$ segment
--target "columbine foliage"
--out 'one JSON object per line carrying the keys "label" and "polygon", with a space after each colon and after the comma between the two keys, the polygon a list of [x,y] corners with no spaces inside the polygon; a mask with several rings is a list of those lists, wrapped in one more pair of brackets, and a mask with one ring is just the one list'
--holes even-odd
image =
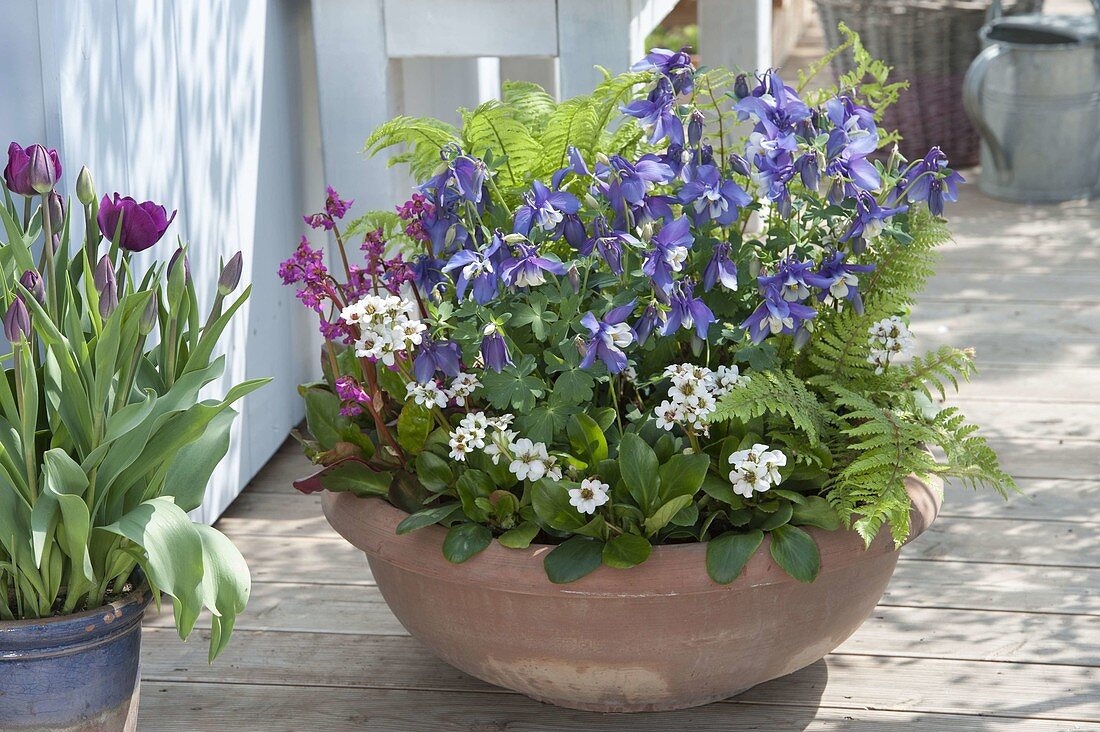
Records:
{"label": "columbine foliage", "polygon": [[[280,272],[318,316],[325,339],[325,381],[303,387],[311,438],[302,438],[307,452],[324,469],[298,487],[383,496],[411,514],[397,529],[402,533],[437,523],[447,527],[444,555],[463,562],[496,540],[510,549],[549,542],[544,564],[552,582],[571,582],[603,564],[622,569],[645,561],[655,543],[708,542],[707,569],[716,582],[731,582],[768,535],[771,557],[798,580],[812,581],[820,564],[813,531],[852,525],[869,544],[886,523],[898,544],[908,536],[907,476],[945,475],[1006,491],[1013,486],[984,442],[955,410],[933,403],[973,371],[969,353],[949,348],[913,359],[907,311],[932,271],[935,248],[949,238],[940,214],[961,181],[938,149],[911,163],[885,147],[892,137],[875,124],[901,88],[849,33],[858,68],[841,87],[803,99],[772,71],[752,80],[718,68],[697,74],[687,54],[656,49],[625,74],[606,77],[591,94],[557,103],[534,84],[507,84],[502,99],[463,112],[461,131],[432,120],[400,118],[380,127],[366,143],[370,154],[394,147],[422,184],[395,215],[373,212],[340,230],[349,205],[330,190],[325,210],[305,220],[334,234],[342,255],[336,275],[306,240]],[[362,258],[348,245],[361,239]]]}
{"label": "columbine foliage", "polygon": [[[200,390],[223,375],[224,358],[212,354],[229,321],[249,296],[249,290],[230,300],[243,271],[239,253],[224,265],[212,309],[202,313],[182,247],[166,266],[158,262],[142,273],[130,255],[159,242],[172,218],[162,206],[117,196],[97,201],[87,169],[82,169],[76,188],[82,207],[70,209],[52,189],[62,171],[55,152],[49,151],[57,169],[28,190],[18,178],[20,148],[12,144],[0,204],[0,297],[4,311],[4,333],[11,346],[0,383],[0,620],[43,618],[98,608],[136,584],[135,568],[140,567],[159,604],[161,591],[173,597],[179,634],[186,638],[204,607],[212,612],[210,660],[223,649],[250,592],[249,572],[238,550],[216,529],[192,523],[186,512],[199,507],[211,474],[228,450],[235,402],[267,381],[263,379],[238,383],[222,398],[199,399]],[[83,217],[84,241],[70,238],[73,217]],[[44,252],[36,263],[32,247]]]}

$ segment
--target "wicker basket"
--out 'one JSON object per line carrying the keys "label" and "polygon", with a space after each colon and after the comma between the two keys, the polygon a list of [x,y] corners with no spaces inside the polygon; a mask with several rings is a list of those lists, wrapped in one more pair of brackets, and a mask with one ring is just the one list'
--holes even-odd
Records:
{"label": "wicker basket", "polygon": [[[963,78],[971,62],[981,50],[978,33],[986,20],[989,3],[976,0],[815,0],[829,48],[839,45],[844,41],[836,26],[841,22],[858,33],[869,53],[894,67],[891,78],[908,80],[910,85],[894,106],[887,110],[883,124],[886,129],[898,129],[902,136],[901,152],[911,159],[923,156],[933,144],[941,146],[954,168],[977,165],[979,152],[979,137],[965,114],[962,97]],[[1009,0],[1003,4],[1006,14],[1038,12],[1043,0]],[[852,54],[844,53],[833,62],[833,72],[837,77],[853,68]]]}

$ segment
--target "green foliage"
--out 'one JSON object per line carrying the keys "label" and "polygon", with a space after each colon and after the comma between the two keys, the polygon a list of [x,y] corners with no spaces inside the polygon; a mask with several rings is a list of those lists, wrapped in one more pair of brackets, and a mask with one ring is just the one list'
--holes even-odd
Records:
{"label": "green foliage", "polygon": [[459,135],[453,126],[433,118],[399,116],[384,123],[374,130],[364,144],[363,152],[371,156],[391,147],[404,146],[404,151],[389,158],[388,165],[408,164],[414,176],[420,179],[427,179],[440,164],[440,153],[446,145],[459,143]]}
{"label": "green foliage", "polygon": [[736,419],[746,423],[765,414],[781,416],[789,419],[794,428],[803,431],[813,444],[817,444],[832,420],[832,416],[800,378],[785,370],[755,371],[746,377],[744,383],[723,397],[711,419],[713,421],[725,421]]}

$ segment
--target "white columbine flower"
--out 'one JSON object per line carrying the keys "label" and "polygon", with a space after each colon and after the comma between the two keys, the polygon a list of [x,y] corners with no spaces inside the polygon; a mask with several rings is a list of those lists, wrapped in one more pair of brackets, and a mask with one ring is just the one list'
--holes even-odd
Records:
{"label": "white columbine flower", "polygon": [[521,438],[510,444],[510,449],[513,459],[509,466],[509,470],[520,480],[526,480],[537,481],[545,475],[548,467],[549,457],[546,445],[540,442],[534,442],[527,438]]}
{"label": "white columbine flower", "polygon": [[735,493],[747,498],[756,493],[761,493],[780,483],[782,479],[778,469],[786,465],[787,456],[779,450],[769,450],[767,445],[756,443],[751,448],[734,452],[728,457],[732,468],[729,477]]}
{"label": "white columbine flower", "polygon": [[597,508],[607,503],[609,499],[608,493],[610,489],[609,485],[594,478],[587,478],[582,480],[578,488],[569,489],[570,504],[577,508],[578,512],[584,514],[593,514]]}

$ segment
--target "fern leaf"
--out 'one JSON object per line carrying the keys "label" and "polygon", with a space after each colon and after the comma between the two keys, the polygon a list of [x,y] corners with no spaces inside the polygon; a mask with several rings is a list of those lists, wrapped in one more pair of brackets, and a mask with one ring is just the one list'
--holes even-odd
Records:
{"label": "fern leaf", "polygon": [[587,158],[591,158],[600,130],[597,126],[596,109],[590,96],[579,96],[562,102],[557,106],[540,138],[541,156],[539,167],[539,176],[548,176],[568,163],[568,148],[573,145]]}
{"label": "fern leaf", "polygon": [[517,81],[505,81],[502,85],[502,100],[503,104],[515,110],[516,116],[530,131],[533,135],[538,136],[545,128],[557,105],[553,97],[539,85],[533,82]]}
{"label": "fern leaf", "polygon": [[365,143],[363,151],[369,156],[373,156],[386,149],[402,145],[406,147],[406,152],[393,157],[387,162],[390,166],[400,163],[408,163],[415,178],[421,181],[429,178],[441,162],[440,152],[447,144],[457,144],[459,140],[457,130],[451,125],[434,118],[399,116],[378,126],[371,134]]}
{"label": "fern leaf", "polygon": [[738,419],[745,422],[766,414],[773,414],[788,418],[795,427],[805,433],[813,445],[820,444],[821,434],[828,428],[829,414],[813,393],[808,390],[800,378],[786,371],[752,371],[740,386],[734,388],[719,401],[715,411],[711,416],[711,421]]}
{"label": "fern leaf", "polygon": [[487,150],[493,150],[494,157],[506,159],[499,173],[503,178],[503,184],[512,188],[525,187],[540,158],[541,148],[515,109],[496,100],[490,100],[472,110],[461,110],[463,121],[462,138],[464,151],[483,159]]}

